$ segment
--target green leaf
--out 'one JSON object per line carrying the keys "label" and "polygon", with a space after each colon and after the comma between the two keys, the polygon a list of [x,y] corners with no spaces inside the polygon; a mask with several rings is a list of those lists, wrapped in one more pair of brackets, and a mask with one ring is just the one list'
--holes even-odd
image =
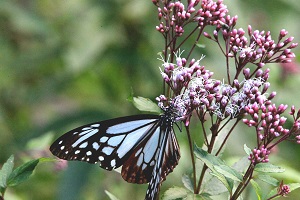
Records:
{"label": "green leaf", "polygon": [[233,180],[231,179],[226,178],[223,174],[219,173],[215,168],[215,166],[217,166],[226,165],[224,161],[217,157],[212,155],[200,148],[195,144],[194,147],[194,153],[198,159],[199,159],[204,162],[207,166],[207,167],[211,169],[211,174],[219,179],[224,185],[230,193],[231,193],[233,186]]}
{"label": "green leaf", "polygon": [[185,187],[191,191],[192,193],[194,191],[193,182],[193,181],[188,175],[184,174],[182,177],[182,181]]}
{"label": "green leaf", "polygon": [[260,163],[256,165],[254,170],[258,172],[273,173],[281,173],[285,171],[285,169],[281,167],[273,165],[274,164],[268,163]]}
{"label": "green leaf", "polygon": [[166,200],[183,199],[187,197],[188,195],[188,190],[184,189],[186,188],[178,187],[171,187],[173,188],[169,188],[164,194],[162,199],[165,200]]}
{"label": "green leaf", "polygon": [[258,200],[261,200],[262,198],[262,190],[258,184],[252,179],[250,181],[252,186],[253,186],[254,189],[256,193],[257,197]]}
{"label": "green leaf", "polygon": [[235,181],[242,182],[243,178],[242,174],[239,173],[239,172],[232,168],[226,165],[222,165],[218,166],[214,166],[215,170],[227,177]]}
{"label": "green leaf", "polygon": [[207,193],[201,193],[200,195],[196,195],[200,197],[196,199],[207,200],[212,200],[211,196],[210,198],[211,195]]}
{"label": "green leaf", "polygon": [[225,165],[225,162],[219,158],[210,154],[206,151],[200,148],[196,145],[194,145],[194,153],[196,156],[198,158],[204,162],[210,169],[214,170],[214,165]]}
{"label": "green leaf", "polygon": [[241,158],[236,162],[232,165],[232,168],[239,172],[244,172],[245,170],[246,169],[247,169],[250,164],[250,162],[248,158],[248,156],[245,156]]}
{"label": "green leaf", "polygon": [[7,187],[7,183],[10,175],[11,175],[14,165],[14,157],[15,156],[11,155],[8,160],[4,163],[2,169],[0,171],[0,186],[1,188],[5,188]]}
{"label": "green leaf", "polygon": [[250,155],[252,152],[252,151],[245,143],[244,146],[244,150],[249,157]]}
{"label": "green leaf", "polygon": [[39,162],[57,162],[57,158],[41,157],[43,158],[39,158]]}
{"label": "green leaf", "polygon": [[229,179],[227,178],[223,175],[221,173],[211,172],[210,174],[214,176],[220,181],[222,182],[222,183],[231,194],[233,187],[233,183],[232,179]]}
{"label": "green leaf", "polygon": [[207,46],[205,44],[201,44],[197,43],[196,46],[200,48],[204,48],[203,49]]}
{"label": "green leaf", "polygon": [[292,191],[296,189],[300,188],[300,183],[290,183],[292,184],[288,184],[286,185],[290,186],[290,191]]}
{"label": "green leaf", "polygon": [[142,97],[133,97],[132,100],[134,106],[141,111],[146,111],[150,112],[159,113],[161,112],[161,109],[157,106],[158,105],[150,100],[150,99]]}
{"label": "green leaf", "polygon": [[105,191],[105,192],[111,200],[120,200],[116,197],[111,193],[106,190]]}
{"label": "green leaf", "polygon": [[223,183],[219,181],[217,177],[210,175],[212,174],[208,174],[204,177],[213,177],[209,179],[208,179],[204,182],[203,187],[202,193],[207,193],[211,195],[212,196],[216,196],[226,192],[228,192],[228,190],[224,185]]}
{"label": "green leaf", "polygon": [[22,165],[16,168],[11,174],[8,179],[8,186],[15,186],[27,180],[32,173],[35,168],[39,162],[39,159],[37,159],[29,161]]}
{"label": "green leaf", "polygon": [[278,186],[279,182],[278,180],[272,177],[267,174],[259,174],[257,178],[261,180],[262,181],[274,186]]}

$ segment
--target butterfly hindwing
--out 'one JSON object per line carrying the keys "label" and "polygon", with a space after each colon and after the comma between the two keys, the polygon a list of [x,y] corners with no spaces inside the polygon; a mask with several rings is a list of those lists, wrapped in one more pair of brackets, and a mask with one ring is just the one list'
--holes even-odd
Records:
{"label": "butterfly hindwing", "polygon": [[133,116],[130,116],[112,119],[86,125],[72,130],[63,135],[59,138],[51,145],[50,150],[53,154],[62,159],[69,160],[77,160],[92,163],[100,162],[100,167],[109,170],[121,166],[134,150],[137,145],[138,145],[146,138],[149,131],[158,120],[159,116],[157,115],[137,115]]}
{"label": "butterfly hindwing", "polygon": [[156,163],[154,167],[151,175],[151,179],[148,186],[145,199],[148,200],[154,200],[158,198],[158,196],[160,189],[161,183],[165,180],[167,175],[176,167],[180,158],[180,152],[178,143],[172,127],[171,126],[167,126],[164,133],[160,134],[163,136],[162,141],[160,145],[161,149],[156,159]]}
{"label": "butterfly hindwing", "polygon": [[156,161],[156,158],[160,149],[159,147],[162,136],[160,133],[160,128],[159,123],[158,123],[153,126],[148,135],[142,143],[136,147],[136,148],[127,161],[123,164],[121,176],[128,182],[135,183],[148,183],[150,180],[154,165]]}

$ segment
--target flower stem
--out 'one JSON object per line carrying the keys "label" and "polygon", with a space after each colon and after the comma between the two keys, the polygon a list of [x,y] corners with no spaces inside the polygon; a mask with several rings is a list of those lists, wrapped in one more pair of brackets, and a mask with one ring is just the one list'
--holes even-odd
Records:
{"label": "flower stem", "polygon": [[191,137],[190,133],[189,126],[185,126],[186,131],[188,138],[190,150],[191,160],[192,158],[193,174],[193,183],[194,193],[197,194],[196,191],[196,168],[194,155],[193,150],[193,146]]}

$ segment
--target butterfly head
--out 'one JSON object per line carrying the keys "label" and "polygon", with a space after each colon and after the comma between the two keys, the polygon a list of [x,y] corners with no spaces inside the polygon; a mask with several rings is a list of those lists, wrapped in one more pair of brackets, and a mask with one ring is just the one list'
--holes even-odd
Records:
{"label": "butterfly head", "polygon": [[187,111],[186,106],[183,99],[178,97],[168,100],[164,95],[160,95],[160,96],[156,98],[158,102],[158,106],[164,111],[164,116],[169,119],[174,123],[175,122],[182,121],[186,118],[187,114]]}

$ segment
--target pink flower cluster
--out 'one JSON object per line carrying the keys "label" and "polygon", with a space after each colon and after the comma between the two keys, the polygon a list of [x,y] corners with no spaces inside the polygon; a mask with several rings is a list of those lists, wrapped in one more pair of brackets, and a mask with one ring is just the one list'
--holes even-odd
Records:
{"label": "pink flower cluster", "polygon": [[[270,85],[266,80],[269,78],[269,68],[264,71],[260,69],[255,73],[254,78],[250,79],[250,69],[245,69],[244,72],[245,79],[242,81],[234,80],[234,84],[232,86],[221,82],[221,81],[212,79],[213,73],[205,69],[205,67],[200,65],[200,60],[191,59],[193,60],[188,64],[185,58],[181,58],[180,55],[176,55],[176,64],[172,63],[164,62],[163,65],[162,77],[173,93],[173,105],[181,110],[182,118],[189,119],[192,111],[196,110],[199,116],[203,117],[208,111],[212,116],[213,114],[222,119],[229,117],[234,118],[242,115],[254,106],[257,105],[261,105],[265,106],[272,103],[270,100],[277,94],[273,92],[267,96],[267,91]],[[253,123],[254,119],[248,123]],[[159,101],[167,101],[162,99]]]}
{"label": "pink flower cluster", "polygon": [[248,34],[250,39],[249,43],[247,38],[243,29],[234,29],[229,33],[230,37],[230,45],[232,52],[233,56],[237,58],[239,63],[243,63],[248,62],[253,63],[261,67],[267,63],[284,63],[291,62],[295,55],[290,49],[297,47],[298,43],[292,43],[294,37],[289,37],[283,40],[283,39],[288,33],[285,29],[281,30],[277,42],[272,39],[270,31],[267,32],[263,31],[257,31],[259,30],[252,31],[252,28],[249,24],[248,29]]}
{"label": "pink flower cluster", "polygon": [[286,195],[290,193],[291,191],[290,186],[283,184],[283,182],[282,180],[277,190],[277,194],[281,196],[286,197]]}
{"label": "pink flower cluster", "polygon": [[181,36],[184,32],[184,28],[188,23],[193,22],[197,22],[199,26],[203,27],[207,25],[215,25],[226,22],[224,18],[228,12],[227,7],[223,4],[223,0],[219,0],[215,2],[211,0],[202,0],[200,9],[195,8],[199,4],[200,0],[188,0],[186,6],[180,1],[171,2],[173,1],[167,1],[151,0],[158,8],[158,19],[160,20],[160,24],[155,28],[160,32],[164,34],[170,31],[174,31],[177,36]]}
{"label": "pink flower cluster", "polygon": [[200,66],[200,60],[198,60],[192,59],[188,65],[187,67],[187,62],[185,58],[181,58],[178,54],[176,61],[176,64],[165,62],[163,65],[164,69],[161,73],[164,80],[170,87],[172,90],[175,96],[180,95],[183,89],[188,87],[189,84],[192,79],[192,77],[201,77],[205,79],[209,79],[213,74],[214,73],[207,71],[209,70],[205,70],[204,66]]}
{"label": "pink flower cluster", "polygon": [[256,127],[256,129],[259,140],[264,142],[264,144],[269,144],[271,141],[280,136],[284,136],[288,134],[289,130],[282,127],[286,123],[286,119],[287,118],[279,116],[287,109],[287,105],[285,105],[281,104],[278,108],[274,104],[266,106],[265,104],[260,105],[256,103],[249,105],[245,107],[245,112],[250,115],[252,119],[243,119],[243,122],[249,126],[250,127]]}
{"label": "pink flower cluster", "polygon": [[253,164],[257,164],[262,162],[263,163],[269,162],[269,158],[268,157],[270,153],[270,151],[266,148],[265,147],[263,144],[259,149],[256,149],[256,148],[252,150],[252,152],[248,158]]}

